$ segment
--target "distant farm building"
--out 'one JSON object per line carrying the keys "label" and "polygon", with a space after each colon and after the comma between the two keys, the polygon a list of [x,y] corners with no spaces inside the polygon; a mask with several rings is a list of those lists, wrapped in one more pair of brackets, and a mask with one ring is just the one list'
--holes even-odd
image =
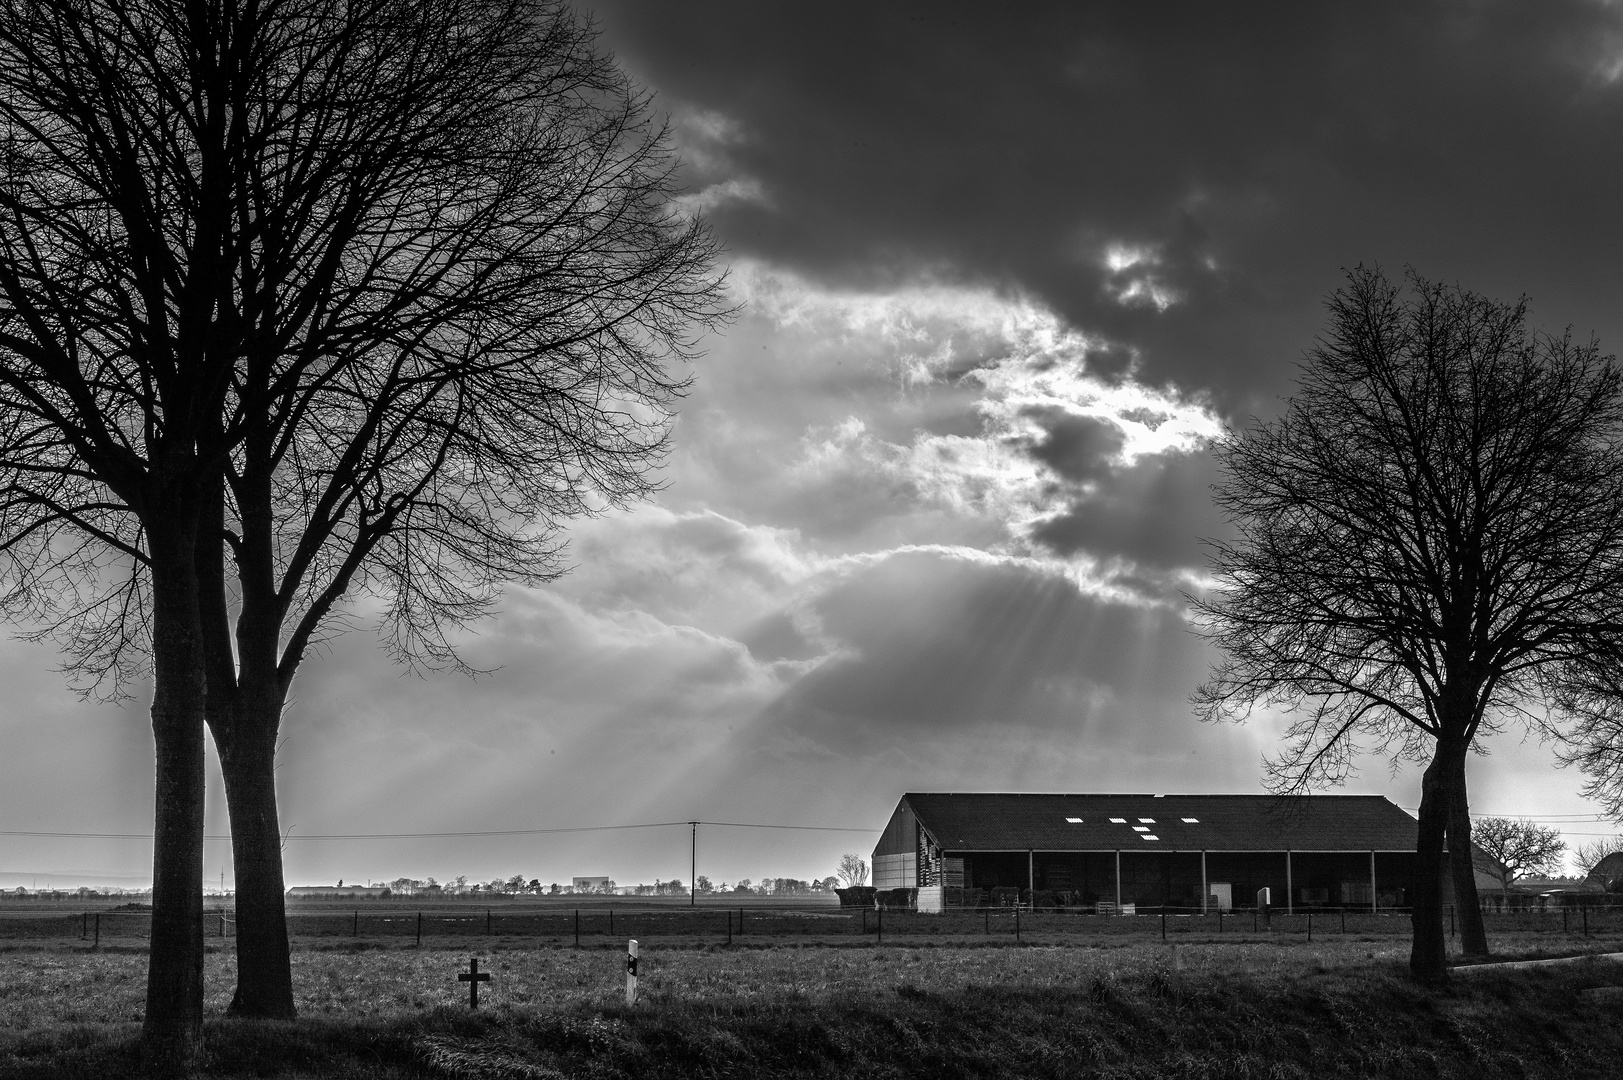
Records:
{"label": "distant farm building", "polygon": [[1413,890],[1417,820],[1382,796],[1322,795],[1290,799],[1251,795],[909,793],[902,797],[873,853],[873,879],[876,889],[917,888],[919,910],[1013,902],[1027,903],[1047,892],[1051,902],[1123,911],[1126,905],[1213,910],[1255,906],[1259,890],[1269,888],[1273,907],[1287,911],[1323,907],[1386,908],[1407,906]]}
{"label": "distant farm building", "polygon": [[287,896],[292,899],[347,899],[388,898],[393,894],[387,886],[340,886],[294,886],[287,891]]}

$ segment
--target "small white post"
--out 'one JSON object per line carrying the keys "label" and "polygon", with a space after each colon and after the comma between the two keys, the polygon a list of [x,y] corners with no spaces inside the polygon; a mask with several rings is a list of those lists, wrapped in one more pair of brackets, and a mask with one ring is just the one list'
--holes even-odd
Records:
{"label": "small white post", "polygon": [[636,939],[630,939],[626,961],[626,984],[625,988],[626,1004],[630,1006],[636,1005],[638,993],[638,943]]}

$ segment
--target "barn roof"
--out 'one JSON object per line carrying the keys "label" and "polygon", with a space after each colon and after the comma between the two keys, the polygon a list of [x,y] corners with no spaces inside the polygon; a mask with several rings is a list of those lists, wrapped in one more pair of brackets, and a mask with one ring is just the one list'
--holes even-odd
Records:
{"label": "barn roof", "polygon": [[950,851],[1044,850],[1374,851],[1413,851],[1417,836],[1415,819],[1381,795],[1321,795],[1284,799],[1263,795],[1042,794],[985,793],[909,793],[902,797],[940,848]]}

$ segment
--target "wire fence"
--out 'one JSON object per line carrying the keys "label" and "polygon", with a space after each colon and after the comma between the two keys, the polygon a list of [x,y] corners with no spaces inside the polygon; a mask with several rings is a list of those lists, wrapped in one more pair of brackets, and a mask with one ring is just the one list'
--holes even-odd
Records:
{"label": "wire fence", "polygon": [[[1399,908],[1372,914],[1367,908],[1296,911],[1253,909],[1224,912],[1170,907],[1113,915],[1000,907],[949,909],[939,914],[865,908],[803,907],[552,907],[416,908],[400,906],[288,911],[289,933],[296,944],[358,942],[426,947],[486,938],[513,945],[592,947],[614,945],[627,937],[681,945],[918,943],[1019,943],[1086,946],[1108,938],[1191,940],[1247,938],[1322,940],[1350,936],[1407,936],[1411,931],[1409,912]],[[138,945],[150,936],[150,911],[102,910],[73,912],[32,911],[0,912],[0,939],[101,947]],[[1623,909],[1612,906],[1575,906],[1543,911],[1484,912],[1489,933],[1592,937],[1623,937]],[[235,936],[235,916],[230,908],[210,908],[203,915],[205,939],[229,939]],[[1447,914],[1450,932],[1458,932],[1457,913],[1450,907]]]}

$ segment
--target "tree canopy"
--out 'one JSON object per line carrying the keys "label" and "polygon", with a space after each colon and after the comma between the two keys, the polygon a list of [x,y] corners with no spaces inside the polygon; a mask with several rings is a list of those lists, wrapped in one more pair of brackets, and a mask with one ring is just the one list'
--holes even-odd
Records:
{"label": "tree canopy", "polygon": [[59,637],[84,689],[116,688],[150,660],[158,750],[154,924],[146,1033],[161,1057],[195,1055],[200,1031],[202,731],[205,718],[222,753],[238,868],[241,976],[280,983],[236,1004],[259,1015],[290,1012],[272,768],[282,700],[309,645],[355,593],[378,597],[387,638],[400,658],[457,665],[448,631],[488,609],[505,581],[541,581],[556,573],[561,521],[648,492],[695,332],[725,317],[712,239],[675,209],[674,156],[648,102],[599,48],[590,27],[552,0],[278,0],[177,5],[159,0],[15,0],[0,9],[0,154],[0,548],[5,612]]}

